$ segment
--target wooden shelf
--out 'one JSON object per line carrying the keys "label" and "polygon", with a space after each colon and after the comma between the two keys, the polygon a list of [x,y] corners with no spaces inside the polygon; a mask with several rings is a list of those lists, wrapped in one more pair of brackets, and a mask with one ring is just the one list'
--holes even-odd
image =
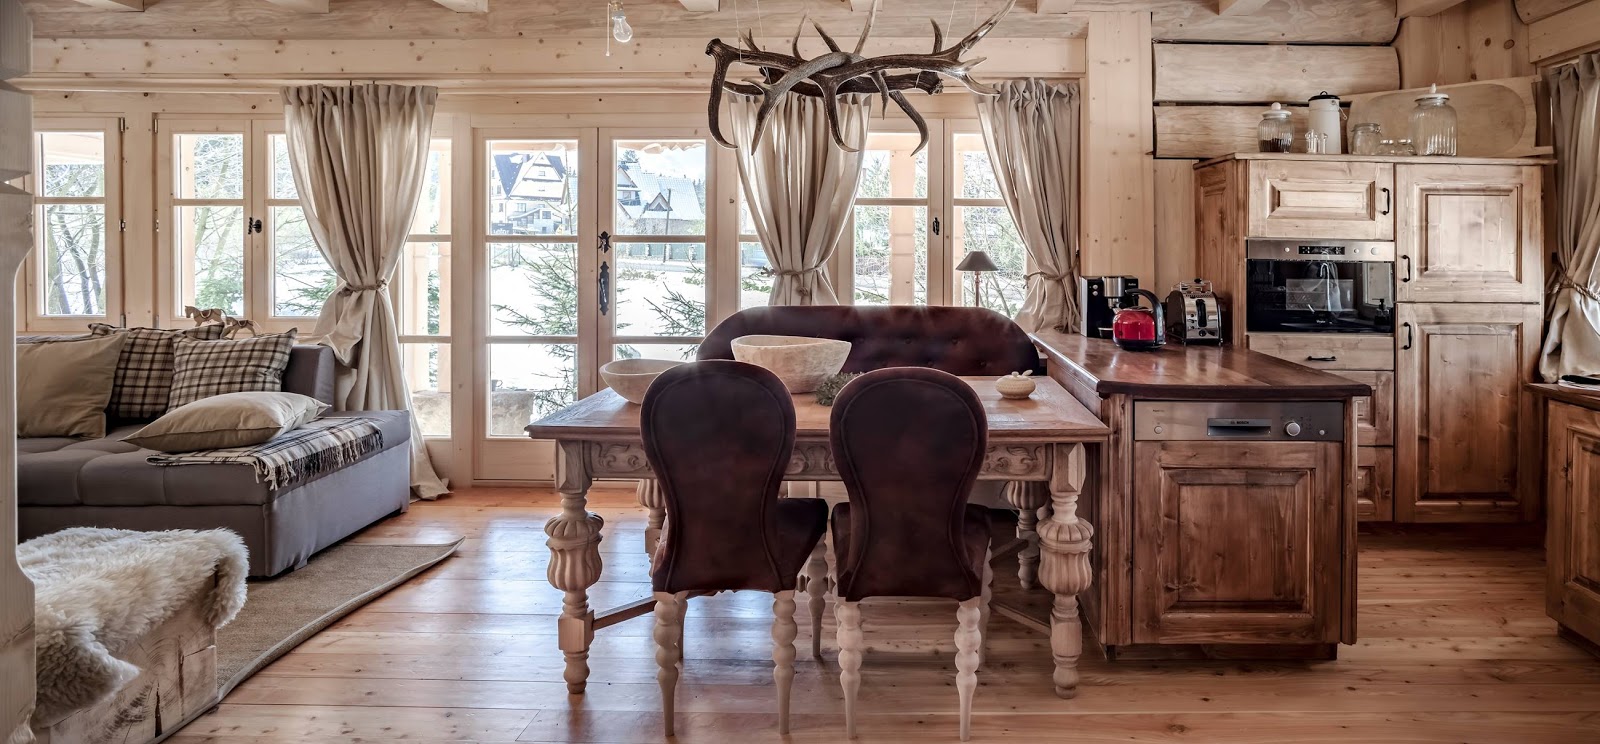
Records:
{"label": "wooden shelf", "polygon": [[1496,165],[1518,164],[1523,165],[1553,165],[1556,161],[1552,158],[1537,157],[1515,158],[1485,158],[1430,156],[1374,156],[1334,154],[1279,153],[1242,152],[1202,161],[1195,165],[1196,169],[1231,160],[1279,160],[1337,162],[1361,162],[1407,164]]}

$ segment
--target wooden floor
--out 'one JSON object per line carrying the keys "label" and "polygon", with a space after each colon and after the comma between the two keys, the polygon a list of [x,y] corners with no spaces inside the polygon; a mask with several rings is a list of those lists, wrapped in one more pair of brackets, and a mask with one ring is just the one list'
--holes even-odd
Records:
{"label": "wooden floor", "polygon": [[[1478,742],[1509,744],[1600,742],[1600,662],[1558,637],[1542,608],[1541,551],[1530,544],[1457,535],[1362,536],[1360,644],[1341,648],[1340,661],[1316,663],[1106,663],[1096,650],[1086,653],[1081,697],[1067,702],[1051,694],[1047,640],[997,614],[975,702],[973,741],[1150,742]],[[546,582],[545,522],[555,510],[554,494],[542,489],[479,489],[423,504],[366,531],[356,540],[413,542],[467,536],[462,552],[323,632],[236,690],[218,709],[171,739],[178,744],[296,742],[648,742],[661,740],[649,616],[602,631],[596,640],[588,695],[568,697],[554,635],[561,597]],[[680,742],[777,742],[770,658],[770,594],[740,593],[690,601],[684,674],[678,692]],[[861,741],[956,742],[953,654],[954,603],[868,603],[862,606],[869,649],[863,671]],[[590,506],[605,517],[605,579],[590,600],[599,609],[645,596],[644,515],[628,490],[596,491]],[[826,614],[824,659],[811,659],[807,608],[801,599],[792,742],[842,741],[842,711],[830,609]]]}

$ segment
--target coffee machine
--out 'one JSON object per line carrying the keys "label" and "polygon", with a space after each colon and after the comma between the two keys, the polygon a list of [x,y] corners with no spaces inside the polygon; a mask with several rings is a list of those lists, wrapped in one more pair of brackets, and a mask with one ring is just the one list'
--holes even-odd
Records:
{"label": "coffee machine", "polygon": [[1083,335],[1093,338],[1110,339],[1114,315],[1124,294],[1140,287],[1136,276],[1103,276],[1099,277],[1080,277],[1078,284],[1078,303],[1081,318],[1079,332]]}

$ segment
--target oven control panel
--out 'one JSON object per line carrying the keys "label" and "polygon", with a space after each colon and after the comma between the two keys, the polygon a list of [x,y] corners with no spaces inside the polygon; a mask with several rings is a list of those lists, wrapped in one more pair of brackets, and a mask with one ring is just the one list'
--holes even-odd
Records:
{"label": "oven control panel", "polygon": [[1134,408],[1135,440],[1196,441],[1237,440],[1268,441],[1345,441],[1345,404],[1336,401],[1251,402],[1203,401],[1138,401]]}
{"label": "oven control panel", "polygon": [[1312,262],[1327,261],[1375,262],[1394,262],[1396,253],[1395,243],[1390,241],[1299,240],[1271,239],[1249,239],[1247,243],[1247,258],[1257,260],[1302,261]]}

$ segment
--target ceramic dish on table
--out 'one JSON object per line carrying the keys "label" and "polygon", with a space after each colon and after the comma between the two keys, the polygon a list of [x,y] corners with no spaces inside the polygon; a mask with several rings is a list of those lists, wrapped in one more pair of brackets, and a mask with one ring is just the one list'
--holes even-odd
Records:
{"label": "ceramic dish on table", "polygon": [[599,372],[603,382],[631,404],[642,404],[646,391],[660,373],[684,363],[680,361],[639,358],[615,360],[601,367]]}
{"label": "ceramic dish on table", "polygon": [[832,339],[797,336],[765,335],[748,335],[733,339],[731,343],[732,354],[736,360],[765,368],[777,375],[792,394],[813,392],[827,379],[841,371],[852,347],[850,342]]}

